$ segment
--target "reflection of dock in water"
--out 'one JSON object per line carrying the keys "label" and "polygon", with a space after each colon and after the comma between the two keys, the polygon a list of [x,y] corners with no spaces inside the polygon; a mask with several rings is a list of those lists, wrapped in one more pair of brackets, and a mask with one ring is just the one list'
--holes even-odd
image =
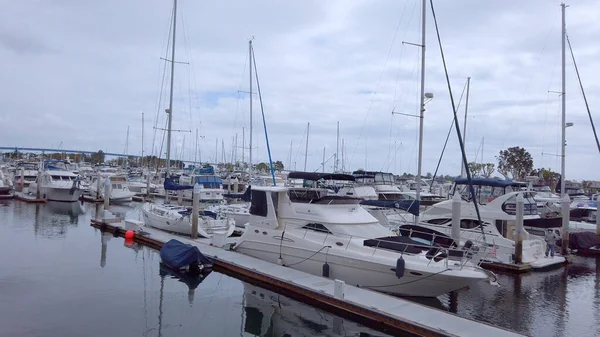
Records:
{"label": "reflection of dock in water", "polygon": [[381,333],[340,317],[318,309],[276,293],[244,282],[244,331],[247,336],[300,336],[304,337],[321,336],[360,336],[364,337],[375,336],[388,336]]}

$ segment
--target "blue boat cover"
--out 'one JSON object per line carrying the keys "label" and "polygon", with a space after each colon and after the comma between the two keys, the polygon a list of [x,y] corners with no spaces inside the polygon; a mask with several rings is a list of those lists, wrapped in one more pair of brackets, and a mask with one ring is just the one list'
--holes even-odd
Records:
{"label": "blue boat cover", "polygon": [[174,178],[165,178],[164,185],[163,185],[165,190],[184,190],[193,189],[194,187],[195,186],[184,185],[180,185],[174,182],[173,179]]}
{"label": "blue boat cover", "polygon": [[172,268],[178,269],[186,267],[191,264],[199,262],[203,264],[212,264],[212,262],[201,253],[198,247],[183,243],[177,240],[172,239],[165,243],[160,250],[160,255],[163,263]]}
{"label": "blue boat cover", "polygon": [[390,200],[364,200],[360,202],[361,205],[381,207],[392,208],[404,210],[416,216],[420,215],[419,214],[419,208],[420,204],[419,201],[415,200],[394,201]]}
{"label": "blue boat cover", "polygon": [[[481,178],[477,177],[471,179],[473,185],[487,186],[504,188],[510,186],[524,187],[526,184],[521,182],[517,182],[512,180],[506,180],[498,178]],[[455,179],[455,185],[468,185],[470,181],[466,178],[463,177]]]}

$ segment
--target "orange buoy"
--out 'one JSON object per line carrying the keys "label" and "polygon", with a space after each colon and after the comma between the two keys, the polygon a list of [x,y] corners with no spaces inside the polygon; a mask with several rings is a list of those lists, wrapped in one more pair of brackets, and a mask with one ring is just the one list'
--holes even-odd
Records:
{"label": "orange buoy", "polygon": [[130,239],[130,240],[134,238],[135,234],[133,230],[128,230],[127,232],[126,230],[125,237],[126,239]]}

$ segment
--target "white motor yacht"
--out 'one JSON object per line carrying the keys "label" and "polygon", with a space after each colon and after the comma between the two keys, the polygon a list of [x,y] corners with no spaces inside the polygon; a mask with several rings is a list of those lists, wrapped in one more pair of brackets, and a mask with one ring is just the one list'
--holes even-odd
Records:
{"label": "white motor yacht", "polygon": [[[485,200],[485,203],[478,203],[479,213],[481,217],[481,223],[479,222],[475,208],[463,183],[464,177],[456,181],[456,186],[452,192],[461,194],[461,242],[472,241],[477,245],[487,247],[489,254],[483,258],[486,262],[508,264],[514,263],[516,228],[516,199],[518,194],[522,194],[525,200],[524,215],[525,240],[523,242],[523,262],[528,264],[535,269],[540,269],[563,263],[565,259],[559,255],[553,258],[545,257],[546,244],[543,237],[544,231],[548,228],[556,229],[557,219],[545,219],[540,217],[537,211],[537,204],[533,197],[532,192],[523,191],[519,192],[512,190],[515,185],[513,181],[493,179],[476,178],[472,179],[475,191],[480,200]],[[451,240],[452,199],[431,206],[421,214],[419,223],[415,226],[411,224],[400,225],[401,234],[432,241],[433,236]]]}
{"label": "white motor yacht", "polygon": [[[250,221],[234,250],[267,261],[280,264],[312,274],[343,280],[349,284],[397,295],[433,297],[466,287],[475,282],[488,279],[490,273],[471,263],[467,256],[469,251],[451,250],[446,254],[409,239],[390,235],[390,231],[379,224],[377,220],[359,205],[360,199],[329,194],[327,189],[318,188],[253,187],[250,214]],[[307,173],[306,179],[317,179],[308,176],[315,173]]]}
{"label": "white motor yacht", "polygon": [[104,177],[100,176],[93,179],[90,185],[89,189],[91,195],[96,196],[98,193],[97,189],[99,185],[99,197],[105,198],[105,185],[107,178],[110,183],[110,188],[109,203],[124,203],[131,202],[133,197],[135,193],[130,191],[127,184],[127,179],[125,176],[115,175]]}
{"label": "white motor yacht", "polygon": [[68,202],[77,202],[81,196],[82,191],[80,188],[80,183],[78,179],[78,176],[71,172],[66,170],[64,163],[57,161],[48,161],[44,163],[43,170],[40,175],[40,181],[36,181],[29,184],[29,195],[37,195],[38,184],[39,185],[40,197],[45,200],[49,201]]}

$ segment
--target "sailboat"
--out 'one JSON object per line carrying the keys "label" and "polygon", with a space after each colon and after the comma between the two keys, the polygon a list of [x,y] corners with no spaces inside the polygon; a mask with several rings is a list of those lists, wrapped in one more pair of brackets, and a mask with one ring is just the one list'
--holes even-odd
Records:
{"label": "sailboat", "polygon": [[[173,103],[175,52],[176,24],[177,14],[177,0],[173,1],[173,19],[171,51],[171,67],[170,90],[169,107],[166,111],[168,120],[167,137],[166,162],[166,174],[164,182],[165,196],[165,203],[161,205],[153,204],[149,202],[143,204],[142,209],[143,218],[146,225],[152,227],[163,230],[187,235],[191,235],[192,229],[192,216],[191,211],[184,207],[169,204],[169,191],[187,190],[195,188],[192,186],[178,185],[171,178],[171,169],[170,165]],[[222,218],[217,215],[211,216],[200,214],[198,226],[198,234],[204,237],[211,237],[216,233],[223,233],[230,237],[235,228],[235,223],[232,219],[226,218]]]}

